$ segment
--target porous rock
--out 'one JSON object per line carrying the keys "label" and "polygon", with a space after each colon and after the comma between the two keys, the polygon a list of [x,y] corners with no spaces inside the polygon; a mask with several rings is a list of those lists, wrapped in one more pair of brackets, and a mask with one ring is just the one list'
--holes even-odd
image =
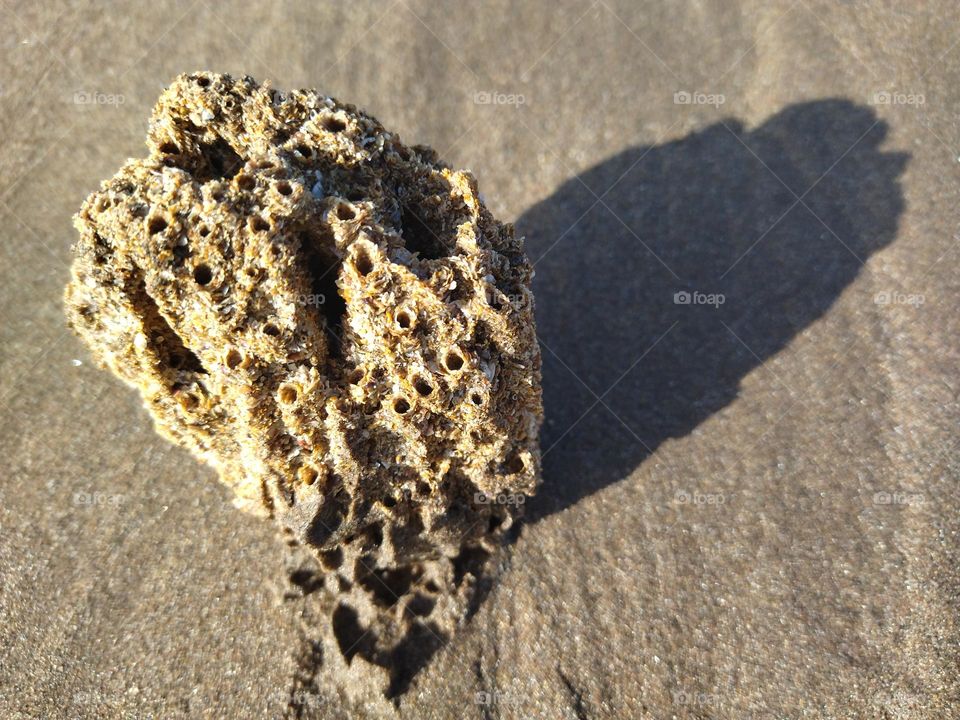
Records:
{"label": "porous rock", "polygon": [[311,557],[316,569],[293,571],[303,592],[320,592],[329,621],[325,657],[337,651],[346,666],[361,658],[384,671],[396,692],[396,664],[425,638],[448,639],[471,605],[484,572],[539,479],[540,360],[533,322],[532,269],[511,226],[497,221],[486,208],[471,173],[450,169],[426,146],[406,146],[371,116],[314,91],[278,92],[249,78],[197,73],[181,76],[163,93],[150,121],[147,158],[130,161],[85,202],[74,222],[81,235],[65,300],[70,323],[101,363],[139,390],[160,432],[215,468],[242,508],[275,518],[290,544]]}

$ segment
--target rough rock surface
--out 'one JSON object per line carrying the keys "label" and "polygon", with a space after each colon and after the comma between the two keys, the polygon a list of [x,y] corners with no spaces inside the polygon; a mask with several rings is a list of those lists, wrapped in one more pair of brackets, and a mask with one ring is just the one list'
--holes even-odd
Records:
{"label": "rough rock surface", "polygon": [[485,209],[471,174],[446,168],[429,147],[407,147],[364,112],[312,91],[277,92],[248,78],[201,73],[180,76],[161,97],[150,123],[147,159],[130,161],[87,200],[74,222],[81,235],[66,300],[69,321],[102,363],[139,390],[160,431],[217,469],[242,508],[274,517],[297,555],[289,578],[304,594],[316,593],[324,621],[313,621],[323,661],[361,667],[390,696],[402,692],[411,675],[474,607],[495,553],[539,479],[540,360],[533,322],[532,269],[511,226],[499,222]]}

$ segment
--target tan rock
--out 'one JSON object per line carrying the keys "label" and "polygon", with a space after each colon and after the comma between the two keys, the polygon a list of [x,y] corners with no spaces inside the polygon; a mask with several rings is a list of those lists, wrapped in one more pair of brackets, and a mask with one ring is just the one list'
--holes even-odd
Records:
{"label": "tan rock", "polygon": [[[151,119],[146,159],[130,161],[86,201],[74,222],[81,235],[65,300],[70,323],[102,363],[139,390],[160,432],[216,468],[242,508],[274,517],[291,543],[308,549],[325,571],[317,581],[333,620],[330,638],[349,665],[356,653],[375,666],[387,667],[424,630],[443,640],[450,636],[475,596],[477,581],[539,479],[540,359],[534,328],[530,265],[511,226],[493,219],[480,198],[472,174],[447,168],[428,147],[407,147],[364,112],[312,91],[277,92],[248,78],[199,73],[181,76],[163,93]],[[346,648],[357,631],[367,635]]]}

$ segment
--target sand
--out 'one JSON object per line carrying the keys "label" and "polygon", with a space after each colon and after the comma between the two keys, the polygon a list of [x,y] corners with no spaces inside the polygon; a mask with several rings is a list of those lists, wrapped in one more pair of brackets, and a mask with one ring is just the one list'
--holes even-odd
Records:
{"label": "sand", "polygon": [[[144,3],[110,17],[97,6],[13,2],[0,8],[6,33],[0,49],[0,274],[0,453],[8,462],[0,486],[0,717],[767,718],[960,718],[958,676],[958,365],[956,180],[960,141],[955,122],[960,54],[953,32],[960,9],[944,1],[922,11],[851,2],[562,3],[545,5],[397,3],[334,5],[207,3]],[[454,166],[472,168],[495,215],[515,222],[536,265],[537,320],[544,360],[544,484],[493,588],[469,623],[416,676],[396,706],[377,696],[336,697],[299,627],[310,603],[283,597],[283,549],[269,524],[237,512],[211,472],[156,436],[134,393],[98,369],[65,327],[60,299],[75,238],[69,219],[84,197],[128,157],[141,156],[146,117],[162,87],[180,72],[203,68],[273,80],[280,87],[312,86],[366,108],[407,141],[431,144]]]}

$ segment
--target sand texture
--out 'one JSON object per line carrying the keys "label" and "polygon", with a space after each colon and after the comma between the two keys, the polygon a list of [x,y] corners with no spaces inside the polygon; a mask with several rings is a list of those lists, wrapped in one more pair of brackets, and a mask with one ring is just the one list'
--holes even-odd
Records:
{"label": "sand texture", "polygon": [[[958,596],[960,350],[957,200],[960,8],[954,3],[900,4],[825,1],[469,3],[215,3],[142,2],[112,14],[90,4],[4,2],[0,51],[0,298],[0,625],[0,717],[7,718],[632,718],[819,718],[934,719],[960,717]],[[383,218],[378,193],[350,196],[325,177],[318,201],[287,137],[262,148],[277,166],[236,169],[228,152],[207,167],[195,164],[209,118],[197,107],[193,149],[185,136],[147,136],[156,101],[178,76],[204,69],[353,103],[412,152],[428,144],[436,158],[398,158],[396,173],[437,172],[506,244],[522,237],[532,287],[542,378],[541,483],[480,575],[466,607],[451,608],[456,632],[411,637],[419,655],[392,676],[369,638],[359,577],[339,628],[357,647],[339,647],[318,548],[290,546],[272,523],[232,505],[267,461],[242,455],[225,474],[158,435],[141,396],[107,371],[64,321],[63,291],[83,240],[70,220],[105,178],[154,158],[161,177],[200,174],[199,188],[144,179],[166,211],[210,181],[277,214],[236,228],[232,238],[282,235],[286,216],[328,223],[334,242],[314,262],[342,262],[347,305],[362,293],[351,262],[362,238],[338,255],[337,236],[369,213],[386,240],[367,249],[397,265],[406,288],[427,281],[389,240],[403,228]],[[192,354],[224,381],[271,395],[285,429],[302,422],[281,400],[281,388],[313,393],[329,334],[320,309],[302,366],[262,360],[268,382],[248,383],[242,362],[200,344]],[[265,357],[289,349],[317,306],[293,304],[275,315],[276,335],[251,332],[245,346]],[[218,259],[202,271],[182,249],[183,268],[167,289],[211,294],[226,279]],[[351,150],[359,112],[337,105],[316,135]],[[489,445],[485,461],[531,439],[518,412]],[[525,310],[493,271],[505,338]],[[403,390],[409,412],[373,415],[371,431],[420,411],[416,387],[398,383],[383,400]],[[296,274],[284,271],[247,288],[267,299]],[[487,377],[467,335],[458,335],[471,379]],[[204,398],[180,387],[173,413],[205,409]],[[327,478],[306,471],[294,493],[320,492]],[[159,235],[172,243],[183,217],[171,213]],[[451,313],[444,349],[468,321]],[[424,576],[402,596],[430,598]],[[478,274],[467,308],[486,302]],[[388,313],[355,316],[386,329]],[[261,494],[243,492],[248,507],[265,509]],[[207,247],[190,222],[188,248]],[[438,366],[436,392],[454,392]],[[409,503],[429,505],[413,483]]]}

